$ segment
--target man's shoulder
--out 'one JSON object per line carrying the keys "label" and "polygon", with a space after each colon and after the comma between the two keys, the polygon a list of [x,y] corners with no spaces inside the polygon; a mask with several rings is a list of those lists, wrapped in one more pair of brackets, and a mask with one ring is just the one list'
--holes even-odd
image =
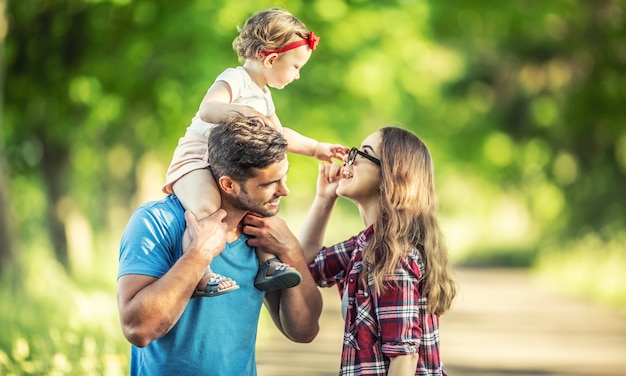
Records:
{"label": "man's shoulder", "polygon": [[162,210],[169,211],[173,211],[177,209],[182,207],[180,202],[176,195],[172,194],[166,196],[161,199],[157,200],[146,201],[137,208],[137,210],[158,211]]}
{"label": "man's shoulder", "polygon": [[169,208],[174,209],[182,205],[175,194],[170,194],[158,200],[154,200],[148,201],[141,205],[141,207],[158,210],[159,209],[163,210]]}
{"label": "man's shoulder", "polygon": [[184,219],[184,209],[178,199],[175,195],[168,195],[162,199],[147,202],[138,207],[135,211],[134,216],[137,216],[157,222],[171,222],[177,219]]}

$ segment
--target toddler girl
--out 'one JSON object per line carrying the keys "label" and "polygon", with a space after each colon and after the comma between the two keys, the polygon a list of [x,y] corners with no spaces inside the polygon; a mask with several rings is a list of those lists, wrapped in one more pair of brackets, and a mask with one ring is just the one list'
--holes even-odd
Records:
{"label": "toddler girl", "polygon": [[[185,135],[180,139],[167,173],[163,192],[176,194],[184,208],[193,212],[199,220],[206,217],[219,209],[221,203],[218,188],[208,168],[207,155],[207,137],[212,128],[218,123],[237,113],[250,117],[258,117],[268,126],[280,130],[287,140],[289,152],[312,156],[320,160],[331,162],[333,158],[342,158],[347,151],[346,146],[319,142],[288,128],[284,128],[275,112],[274,104],[268,87],[281,89],[300,77],[300,70],[308,61],[319,40],[302,22],[288,12],[278,8],[271,8],[257,13],[248,19],[233,42],[233,47],[243,65],[223,71],[208,90]],[[295,269],[283,263],[271,254],[257,250],[260,267],[254,285],[262,291],[268,291],[293,287],[300,283],[302,277]],[[208,270],[193,296],[217,296],[240,288],[232,280]]]}

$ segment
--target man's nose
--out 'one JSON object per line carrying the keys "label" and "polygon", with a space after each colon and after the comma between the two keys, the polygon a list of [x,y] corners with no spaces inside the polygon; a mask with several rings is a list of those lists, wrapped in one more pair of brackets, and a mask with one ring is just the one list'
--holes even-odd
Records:
{"label": "man's nose", "polygon": [[278,187],[278,192],[280,196],[287,196],[289,193],[289,189],[286,184],[286,182],[281,182]]}

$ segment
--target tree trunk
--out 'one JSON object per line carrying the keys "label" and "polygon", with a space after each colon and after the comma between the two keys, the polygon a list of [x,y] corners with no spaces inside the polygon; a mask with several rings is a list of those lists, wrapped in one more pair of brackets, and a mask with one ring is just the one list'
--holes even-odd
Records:
{"label": "tree trunk", "polygon": [[[13,237],[14,231],[12,231],[10,219],[10,206],[8,176],[4,151],[4,139],[2,117],[0,116],[0,277],[4,276],[9,269],[17,269],[16,266],[17,261],[16,257],[15,244]],[[0,115],[3,113],[4,95],[4,70],[0,70]],[[6,1],[0,0],[0,29],[5,29],[7,20],[5,15]],[[4,35],[0,35],[0,67],[4,67],[4,58],[3,54],[4,48]]]}
{"label": "tree trunk", "polygon": [[16,253],[14,247],[13,232],[10,225],[9,189],[8,176],[5,166],[4,154],[0,148],[0,276],[3,276],[10,268],[14,268],[16,261]]}
{"label": "tree trunk", "polygon": [[49,234],[56,259],[69,271],[69,264],[67,240],[63,215],[58,209],[58,205],[63,197],[68,191],[68,178],[67,167],[69,164],[69,151],[67,145],[58,145],[54,141],[45,139],[41,141],[44,148],[43,158],[41,162],[42,174],[48,199],[47,212]]}

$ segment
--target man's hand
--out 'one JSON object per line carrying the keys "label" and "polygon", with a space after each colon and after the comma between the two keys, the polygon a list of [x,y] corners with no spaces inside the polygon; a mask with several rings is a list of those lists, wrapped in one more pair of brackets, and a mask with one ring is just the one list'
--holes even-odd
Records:
{"label": "man's hand", "polygon": [[227,225],[222,221],[226,216],[226,211],[219,208],[216,212],[200,221],[198,221],[195,215],[190,211],[185,211],[185,218],[187,226],[183,241],[183,253],[190,252],[201,252],[212,261],[214,257],[220,254],[225,247],[227,236]]}
{"label": "man's hand", "polygon": [[300,250],[300,245],[297,239],[289,229],[285,222],[277,216],[267,217],[262,217],[255,213],[250,212],[243,218],[243,232],[250,237],[247,242],[249,246],[275,254],[278,258],[282,260],[280,256],[295,250]]}

